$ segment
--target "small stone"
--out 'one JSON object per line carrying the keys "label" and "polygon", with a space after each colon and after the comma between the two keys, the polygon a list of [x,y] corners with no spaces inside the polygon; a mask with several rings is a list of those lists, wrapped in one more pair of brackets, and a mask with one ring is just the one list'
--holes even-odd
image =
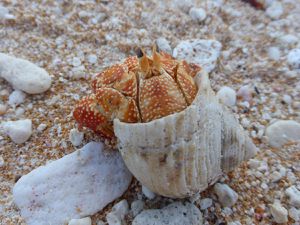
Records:
{"label": "small stone", "polygon": [[1,5],[0,6],[0,18],[5,18],[5,17],[9,12],[9,10],[5,7]]}
{"label": "small stone", "polygon": [[265,183],[262,183],[261,186],[262,189],[266,190],[270,187]]}
{"label": "small stone", "polygon": [[296,222],[300,221],[300,209],[297,209],[293,207],[289,209],[288,212],[289,216]]}
{"label": "small stone", "polygon": [[161,38],[156,39],[156,43],[158,47],[158,49],[163,51],[169,54],[172,54],[172,49],[168,41],[163,37],[159,37]]}
{"label": "small stone", "polygon": [[24,102],[26,96],[25,93],[19,90],[17,90],[13,91],[9,96],[9,100],[8,103],[9,105],[14,107],[19,105]]}
{"label": "small stone", "polygon": [[72,61],[72,65],[75,67],[77,67],[81,65],[81,60],[77,57],[73,57]]}
{"label": "small stone", "polygon": [[203,198],[205,199],[201,199],[200,204],[200,209],[203,210],[207,209],[212,206],[213,202],[211,198]]}
{"label": "small stone", "polygon": [[84,217],[86,218],[78,219],[73,219],[69,221],[68,225],[92,225],[92,222],[90,217]]}
{"label": "small stone", "polygon": [[27,119],[23,119],[25,120],[21,120],[4,122],[0,125],[3,127],[4,131],[11,139],[14,143],[20,144],[26,142],[30,137],[32,133],[32,124],[31,120]]}
{"label": "small stone", "polygon": [[257,169],[262,163],[263,162],[256,159],[250,159],[248,162],[249,167],[252,169]]}
{"label": "small stone", "polygon": [[189,10],[189,14],[193,21],[194,20],[198,22],[201,22],[205,20],[206,18],[206,11],[204,9],[200,8],[197,8],[193,7]]}
{"label": "small stone", "polygon": [[294,69],[300,69],[300,48],[295,48],[297,49],[293,49],[288,53],[287,57],[287,61],[290,66]]}
{"label": "small stone", "polygon": [[106,222],[107,220],[108,225],[122,225],[122,221],[115,213],[109,212],[111,213],[108,213],[106,217]]}
{"label": "small stone", "polygon": [[291,120],[279,120],[269,125],[266,129],[266,136],[267,136],[269,140],[269,144],[273,147],[275,147],[279,148],[285,144],[291,141],[299,141],[300,139],[300,125],[298,122]]}
{"label": "small stone", "polygon": [[19,107],[19,109],[18,107],[15,111],[16,116],[18,117],[22,116],[25,112],[24,108]]}
{"label": "small stone", "polygon": [[156,196],[156,194],[154,193],[146,187],[143,185],[142,186],[142,191],[145,196],[149,199],[150,199],[150,200],[155,198]]}
{"label": "small stone", "polygon": [[5,7],[1,5],[0,6],[0,19],[13,19],[15,18],[14,15],[10,14],[8,9]]}
{"label": "small stone", "polygon": [[244,128],[248,128],[250,124],[250,122],[247,118],[243,118],[241,121],[241,123]]}
{"label": "small stone", "polygon": [[185,12],[188,13],[190,8],[193,6],[193,1],[189,0],[174,0],[173,2],[176,8],[180,9]]}
{"label": "small stone", "polygon": [[209,73],[210,72],[215,68],[218,57],[219,58],[221,51],[222,47],[221,43],[215,40],[196,39],[193,39],[189,40],[181,41],[175,48],[173,52],[173,56],[178,59],[182,59],[186,60],[191,63],[195,63],[195,64],[199,65]]}
{"label": "small stone", "polygon": [[39,167],[28,174],[21,177],[15,185],[13,189],[13,193],[14,201],[21,211],[21,215],[26,221],[28,225],[61,225],[69,222],[70,218],[79,218],[83,215],[92,215],[101,210],[109,203],[122,195],[127,189],[131,181],[132,176],[126,167],[119,152],[117,151],[107,151],[102,143],[90,142],[82,148],[58,160],[51,162],[44,166]]}
{"label": "small stone", "polygon": [[88,56],[88,62],[91,64],[95,64],[96,63],[98,59],[96,55],[94,54],[92,54]]}
{"label": "small stone", "polygon": [[280,49],[277,47],[270,47],[268,50],[268,54],[269,58],[275,61],[278,61],[280,59],[281,55]]}
{"label": "small stone", "polygon": [[285,35],[284,35],[280,37],[279,36],[279,41],[280,41],[282,45],[287,46],[291,46],[295,45],[298,41],[298,38],[296,36],[289,34]]}
{"label": "small stone", "polygon": [[218,197],[219,202],[225,207],[230,207],[234,205],[237,202],[238,198],[238,194],[226,184],[224,184],[218,183],[214,185],[214,191]]}
{"label": "small stone", "polygon": [[223,87],[217,92],[217,96],[223,104],[227,105],[228,106],[234,106],[236,103],[236,93],[232,88],[225,86]]}
{"label": "small stone", "polygon": [[133,216],[135,217],[137,215],[143,210],[144,206],[144,202],[141,200],[136,200],[132,202],[131,207],[131,211]]}
{"label": "small stone", "polygon": [[15,88],[13,89],[18,89],[30,94],[36,94],[44,92],[50,88],[51,84],[51,78],[45,70],[26,60],[17,58],[1,53],[0,54],[0,77],[4,78],[8,82]]}
{"label": "small stone", "polygon": [[3,167],[5,164],[5,162],[2,156],[0,156],[0,167]]}
{"label": "small stone", "polygon": [[285,192],[285,193],[289,198],[289,202],[292,206],[299,207],[300,207],[300,191],[294,186],[290,186],[292,187],[287,188]]}
{"label": "small stone", "polygon": [[40,132],[44,131],[47,127],[47,124],[41,123],[43,124],[40,124],[37,128],[38,131]]}
{"label": "small stone", "polygon": [[69,135],[69,139],[73,146],[75,146],[75,147],[80,145],[81,144],[84,137],[84,133],[83,132],[79,132],[77,129],[73,128],[72,130],[71,128]]}
{"label": "small stone", "polygon": [[242,225],[240,221],[231,221],[233,222],[228,222],[227,225]]}
{"label": "small stone", "polygon": [[283,7],[281,3],[277,1],[274,1],[266,10],[267,17],[268,15],[270,18],[276,20],[274,19],[279,19],[280,17],[283,13]]}
{"label": "small stone", "polygon": [[226,215],[226,216],[230,216],[233,212],[231,208],[227,207],[225,207],[222,209],[222,213]]}
{"label": "small stone", "polygon": [[106,218],[109,225],[122,225],[123,223],[122,221],[124,220],[125,216],[128,212],[129,210],[129,206],[127,200],[123,200],[114,205],[111,212],[107,214]]}
{"label": "small stone", "polygon": [[202,225],[203,223],[202,215],[199,209],[195,205],[188,203],[175,202],[161,209],[154,209],[146,210],[137,215],[133,221],[131,225],[164,225],[168,224],[173,225]]}
{"label": "small stone", "polygon": [[96,224],[97,225],[106,225],[106,223],[100,220],[101,221],[97,221]]}
{"label": "small stone", "polygon": [[5,114],[7,110],[7,106],[4,104],[0,104],[0,116]]}
{"label": "small stone", "polygon": [[282,176],[278,171],[274,171],[274,172],[270,174],[270,178],[271,182],[278,182],[282,177]]}
{"label": "small stone", "polygon": [[129,206],[127,200],[124,199],[122,200],[113,206],[112,211],[113,212],[117,215],[123,220],[125,216],[128,212],[129,210]]}
{"label": "small stone", "polygon": [[238,90],[237,95],[239,97],[244,101],[246,101],[250,103],[252,102],[252,100],[253,90],[248,86],[250,85],[246,85],[244,86],[243,86]]}
{"label": "small stone", "polygon": [[270,210],[271,214],[273,217],[275,222],[278,223],[284,223],[288,222],[288,211],[282,206],[280,202],[275,202],[275,203],[271,205]]}
{"label": "small stone", "polygon": [[283,97],[283,99],[282,99],[284,103],[285,103],[289,105],[292,103],[292,97],[290,95],[286,95],[286,93]]}

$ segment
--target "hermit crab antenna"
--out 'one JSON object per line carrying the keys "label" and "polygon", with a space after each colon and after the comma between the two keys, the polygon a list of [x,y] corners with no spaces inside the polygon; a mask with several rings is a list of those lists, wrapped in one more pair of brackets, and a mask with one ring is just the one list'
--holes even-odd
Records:
{"label": "hermit crab antenna", "polygon": [[150,69],[149,61],[144,51],[140,48],[139,48],[137,52],[137,56],[139,59],[139,63],[141,70],[144,74],[148,74],[148,73]]}

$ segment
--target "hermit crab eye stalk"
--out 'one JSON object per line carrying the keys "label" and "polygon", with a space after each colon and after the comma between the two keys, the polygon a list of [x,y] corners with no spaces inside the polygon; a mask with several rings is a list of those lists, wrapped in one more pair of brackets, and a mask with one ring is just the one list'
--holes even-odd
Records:
{"label": "hermit crab eye stalk", "polygon": [[138,48],[136,52],[136,54],[138,58],[142,58],[144,54],[141,48]]}

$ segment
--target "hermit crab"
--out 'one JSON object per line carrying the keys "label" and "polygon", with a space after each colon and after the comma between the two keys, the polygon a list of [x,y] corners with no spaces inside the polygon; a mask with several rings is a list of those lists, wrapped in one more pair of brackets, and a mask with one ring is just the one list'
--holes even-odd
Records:
{"label": "hermit crab", "polygon": [[176,198],[184,198],[202,191],[215,182],[224,172],[228,172],[245,160],[253,156],[256,151],[256,147],[230,111],[220,103],[211,88],[207,73],[200,66],[181,60],[177,60],[165,52],[159,52],[154,46],[151,58],[144,53],[141,49],[136,56],[129,57],[121,64],[114,65],[96,76],[92,83],[94,93],[80,101],[74,111],[74,116],[79,125],[88,127],[103,137],[110,140],[116,139],[118,148],[128,168],[140,182],[154,192],[164,196]]}

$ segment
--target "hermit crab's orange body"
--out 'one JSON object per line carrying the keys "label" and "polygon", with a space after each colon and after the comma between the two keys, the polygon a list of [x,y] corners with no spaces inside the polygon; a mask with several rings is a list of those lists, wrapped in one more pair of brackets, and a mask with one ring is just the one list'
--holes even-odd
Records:
{"label": "hermit crab's orange body", "polygon": [[146,56],[144,52],[140,50],[137,56],[128,57],[123,63],[112,66],[96,76],[92,83],[94,93],[81,100],[76,107],[73,115],[80,126],[84,126],[89,128],[103,137],[110,140],[115,138],[113,128],[113,120],[117,118],[122,121],[130,123],[147,122],[181,111],[191,104],[197,93],[197,87],[193,78],[201,68],[194,64],[190,64],[185,61],[175,59],[167,53],[161,52],[157,52],[154,46],[152,57]]}

